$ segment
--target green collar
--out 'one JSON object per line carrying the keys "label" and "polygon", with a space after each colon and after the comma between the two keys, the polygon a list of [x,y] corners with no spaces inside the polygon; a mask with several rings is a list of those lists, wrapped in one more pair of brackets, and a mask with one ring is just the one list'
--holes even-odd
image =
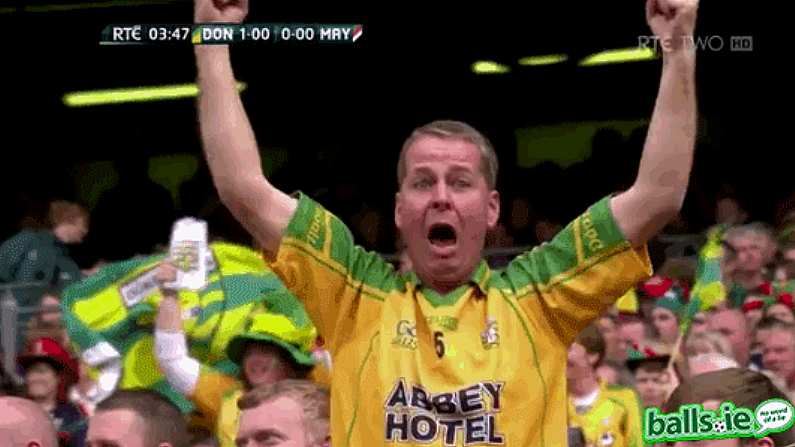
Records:
{"label": "green collar", "polygon": [[[454,290],[446,294],[440,294],[432,289],[425,287],[422,291],[427,300],[435,307],[453,305],[460,299],[472,284],[476,285],[484,296],[487,294],[487,286],[491,273],[490,269],[485,260],[481,260],[468,282],[460,286]],[[413,285],[415,290],[419,289],[423,286],[417,275],[413,271],[408,273],[408,281]]]}

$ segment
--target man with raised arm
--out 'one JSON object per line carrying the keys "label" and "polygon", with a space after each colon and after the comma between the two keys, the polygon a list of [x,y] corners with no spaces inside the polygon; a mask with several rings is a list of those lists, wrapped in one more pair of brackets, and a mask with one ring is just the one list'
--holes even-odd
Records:
{"label": "man with raised arm", "polygon": [[[285,285],[301,299],[334,357],[331,409],[332,441],[335,446],[383,445],[473,445],[558,446],[566,444],[566,350],[579,332],[636,283],[652,275],[646,244],[680,209],[686,195],[696,136],[695,56],[692,41],[698,0],[647,0],[647,20],[654,33],[665,43],[660,86],[636,182],[626,191],[601,199],[572,222],[551,241],[514,259],[503,271],[491,271],[481,257],[486,232],[497,224],[500,205],[496,189],[497,159],[488,139],[466,124],[441,120],[416,129],[405,143],[399,157],[395,220],[413,265],[413,273],[399,275],[380,257],[353,244],[351,233],[339,219],[303,193],[292,196],[278,190],[264,177],[256,140],[237,91],[227,46],[196,46],[200,90],[199,114],[205,153],[221,200],[260,243]],[[241,22],[247,14],[247,1],[196,0],[196,22]]]}

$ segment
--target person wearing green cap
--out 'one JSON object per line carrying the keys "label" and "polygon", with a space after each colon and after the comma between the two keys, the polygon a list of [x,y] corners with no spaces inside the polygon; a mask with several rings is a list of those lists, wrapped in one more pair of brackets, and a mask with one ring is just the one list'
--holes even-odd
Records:
{"label": "person wearing green cap", "polygon": [[262,312],[253,314],[246,331],[230,340],[226,351],[229,359],[239,366],[240,377],[236,378],[205,367],[189,355],[186,339],[182,330],[180,302],[176,292],[164,286],[176,278],[176,267],[165,261],[159,266],[156,277],[161,288],[163,299],[159,307],[155,333],[155,353],[161,370],[174,389],[191,399],[205,418],[215,426],[217,437],[221,447],[234,447],[240,411],[236,402],[246,391],[261,385],[272,384],[285,379],[304,379],[309,377],[316,363],[311,351],[317,338],[316,330],[299,306],[294,309],[293,315]]}
{"label": "person wearing green cap", "polygon": [[664,343],[673,345],[676,341],[679,335],[679,324],[681,315],[685,305],[684,291],[679,287],[674,285],[667,290],[664,294],[656,298],[651,314],[651,318],[655,328],[659,335],[660,340]]}

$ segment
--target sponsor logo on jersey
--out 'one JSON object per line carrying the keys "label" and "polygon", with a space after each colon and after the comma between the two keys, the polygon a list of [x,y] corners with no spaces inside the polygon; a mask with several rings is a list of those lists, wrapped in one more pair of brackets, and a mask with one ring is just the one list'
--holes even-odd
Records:
{"label": "sponsor logo on jersey", "polygon": [[597,230],[593,222],[592,217],[590,212],[586,212],[583,216],[581,221],[583,232],[589,248],[592,252],[604,249],[604,244],[600,238]]}
{"label": "sponsor logo on jersey", "polygon": [[453,331],[457,330],[458,324],[458,319],[454,317],[448,316],[431,316],[426,319],[429,326],[434,329],[434,325],[449,331]]}
{"label": "sponsor logo on jersey", "polygon": [[505,436],[499,432],[496,421],[496,415],[500,410],[500,397],[504,386],[503,382],[484,381],[452,392],[434,393],[428,391],[420,385],[407,383],[402,377],[396,382],[385,403],[385,441],[392,443],[432,443],[441,439],[445,446],[472,445],[487,443],[491,445],[505,445]]}
{"label": "sponsor logo on jersey", "polygon": [[498,324],[495,318],[489,317],[486,322],[486,326],[485,330],[481,334],[481,338],[484,349],[490,349],[499,346],[499,338]]}
{"label": "sponsor logo on jersey", "polygon": [[396,334],[392,341],[393,345],[399,346],[407,349],[414,350],[417,348],[417,338],[416,323],[406,320],[402,320],[398,322],[396,329]]}

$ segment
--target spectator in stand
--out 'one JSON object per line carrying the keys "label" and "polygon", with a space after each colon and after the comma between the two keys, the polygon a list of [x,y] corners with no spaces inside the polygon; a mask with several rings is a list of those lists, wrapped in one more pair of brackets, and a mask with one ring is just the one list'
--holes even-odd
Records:
{"label": "spectator in stand", "polygon": [[685,343],[684,352],[686,357],[691,357],[702,354],[717,353],[725,356],[734,360],[734,353],[730,341],[722,334],[718,332],[708,331],[698,333],[689,333]]}
{"label": "spectator in stand", "polygon": [[[88,232],[89,224],[89,215],[86,209],[78,204],[65,201],[55,201],[50,204],[48,217],[50,229],[42,231],[23,230],[0,245],[0,283],[23,283],[34,282],[44,284],[40,287],[29,287],[12,291],[20,307],[38,307],[44,292],[50,287],[62,288],[82,278],[80,268],[70,256],[67,246],[82,242]],[[21,316],[19,325],[18,344],[20,348],[24,345],[26,328],[30,317]]]}
{"label": "spectator in stand", "polygon": [[103,447],[107,446],[126,447],[188,447],[188,435],[186,421],[178,408],[162,395],[150,390],[119,390],[103,401],[97,406],[95,414],[90,418],[87,437],[88,447]]}
{"label": "spectator in stand", "polygon": [[741,309],[733,308],[719,308],[711,311],[708,316],[708,325],[711,331],[715,331],[721,333],[730,342],[735,359],[741,367],[746,367],[757,370],[761,366],[751,362],[751,355],[752,334],[751,329]]}
{"label": "spectator in stand", "polygon": [[625,352],[631,348],[637,349],[640,345],[644,344],[646,340],[652,338],[651,327],[642,319],[637,316],[622,315],[619,319],[619,341],[621,349]]}
{"label": "spectator in stand", "polygon": [[634,378],[632,374],[626,366],[625,363],[607,359],[604,359],[596,369],[596,374],[599,380],[605,382],[609,385],[616,385],[629,388],[634,387]]}
{"label": "spectator in stand", "polygon": [[55,429],[48,414],[44,412],[40,406],[30,400],[17,397],[0,397],[0,446],[7,447],[59,447]]}
{"label": "spectator in stand", "polygon": [[68,337],[63,320],[58,289],[52,288],[43,294],[39,310],[32,319],[28,322],[26,338],[28,344],[40,338],[50,338],[55,340],[62,346],[68,346]]}
{"label": "spectator in stand", "polygon": [[293,379],[289,379],[272,384],[260,386],[246,393],[238,402],[238,406],[241,411],[239,428],[236,445],[242,447],[252,445],[280,445],[300,447],[327,447],[331,446],[330,433],[330,397],[327,389],[310,381]]}
{"label": "spectator in stand", "polygon": [[626,347],[622,346],[621,339],[620,328],[618,322],[618,318],[607,314],[598,319],[597,326],[606,344],[605,355],[605,359],[622,363],[626,360]]}
{"label": "spectator in stand", "polygon": [[[790,262],[795,262],[795,241],[788,241],[780,246],[780,260]],[[792,224],[795,225],[795,222]]]}
{"label": "spectator in stand", "polygon": [[67,400],[66,391],[75,378],[74,361],[63,347],[56,340],[45,338],[34,341],[19,359],[19,364],[25,371],[26,393],[27,397],[39,404],[41,408],[49,414],[56,429],[60,440],[63,445],[71,447],[82,447],[85,442],[85,416],[79,408]]}
{"label": "spectator in stand", "polygon": [[[768,280],[767,275],[772,276],[773,272],[768,272],[769,266],[774,260],[777,249],[777,244],[771,228],[763,223],[753,223],[730,228],[726,233],[723,239],[726,245],[732,250],[733,256],[729,257],[722,263],[721,270],[724,274],[728,283],[734,288],[745,292],[756,290]],[[735,291],[734,295],[743,295]],[[743,303],[732,303],[738,306]]]}
{"label": "spectator in stand", "polygon": [[651,320],[656,331],[658,338],[664,343],[674,345],[680,333],[679,326],[682,313],[685,309],[685,298],[683,289],[673,284],[663,295],[656,298],[654,302],[654,307],[651,312]]}
{"label": "spectator in stand", "polygon": [[174,389],[191,400],[216,429],[216,435],[222,447],[234,447],[239,415],[235,401],[247,391],[255,387],[284,380],[311,377],[317,362],[311,355],[310,346],[316,339],[316,330],[308,324],[301,327],[296,320],[300,319],[309,322],[298,302],[283,301],[280,306],[286,310],[292,304],[294,315],[280,315],[263,312],[253,315],[247,332],[237,335],[230,340],[227,349],[227,357],[239,366],[240,378],[204,368],[188,352],[185,335],[183,331],[179,297],[175,291],[164,286],[176,279],[177,269],[171,264],[164,261],[157,269],[156,276],[163,298],[159,306],[155,328],[155,351],[158,363],[166,379]]}
{"label": "spectator in stand", "polygon": [[642,407],[661,407],[672,389],[672,385],[676,385],[676,380],[667,369],[670,358],[671,347],[658,341],[647,341],[636,349],[630,349],[627,361],[627,366],[634,376],[635,388],[638,393]]}
{"label": "spectator in stand", "polygon": [[640,415],[640,406],[635,392],[629,388],[611,386],[597,377],[595,369],[604,356],[605,348],[604,340],[596,326],[592,324],[584,329],[578,336],[568,351],[567,376],[569,399],[569,427],[581,427],[587,443],[594,445],[642,445],[642,437]]}
{"label": "spectator in stand", "polygon": [[792,395],[795,390],[795,324],[778,320],[773,318],[764,318],[758,323],[754,338],[762,353],[762,362],[766,370],[774,374],[785,382],[786,389],[782,390]]}

